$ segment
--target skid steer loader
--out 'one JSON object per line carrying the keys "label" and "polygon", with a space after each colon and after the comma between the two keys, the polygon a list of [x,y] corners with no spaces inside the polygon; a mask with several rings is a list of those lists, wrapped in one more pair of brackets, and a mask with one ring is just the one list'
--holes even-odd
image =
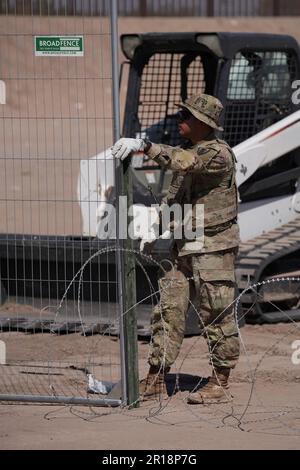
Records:
{"label": "skid steer loader", "polygon": [[[241,293],[254,283],[259,285],[245,292],[241,300],[247,322],[274,322],[300,319],[300,284],[295,278],[300,275],[300,109],[295,98],[295,84],[300,75],[300,53],[298,44],[292,37],[271,34],[231,33],[155,33],[151,34],[126,34],[121,37],[122,50],[128,61],[122,65],[122,70],[128,65],[128,82],[123,131],[125,137],[146,137],[153,142],[169,144],[173,146],[182,144],[177,128],[176,115],[178,109],[174,104],[186,99],[190,95],[203,92],[217,96],[225,106],[221,124],[225,132],[220,136],[233,147],[237,158],[237,179],[239,191],[239,220],[241,232],[241,244],[236,269],[238,285]],[[98,236],[102,229],[101,223],[107,204],[112,201],[114,182],[113,162],[109,149],[89,160],[82,161],[78,184],[85,236]],[[132,157],[134,203],[149,206],[160,200],[167,190],[171,176],[170,172],[162,170],[144,155],[144,159]],[[168,256],[168,242],[162,240],[156,247],[157,255]],[[275,277],[286,278],[280,282],[266,282]],[[101,188],[101,205],[96,188]],[[91,226],[91,219],[96,223]]]}

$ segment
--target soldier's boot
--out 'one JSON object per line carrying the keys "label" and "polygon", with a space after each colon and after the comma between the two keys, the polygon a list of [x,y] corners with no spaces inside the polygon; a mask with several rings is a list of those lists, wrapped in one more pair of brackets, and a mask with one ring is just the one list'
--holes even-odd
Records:
{"label": "soldier's boot", "polygon": [[169,372],[170,368],[164,368],[157,366],[151,365],[148,373],[145,379],[141,379],[139,386],[139,392],[141,399],[146,400],[154,398],[162,398],[163,395],[167,395],[167,392],[165,380],[165,375]]}
{"label": "soldier's boot", "polygon": [[215,369],[207,384],[202,388],[196,392],[190,394],[187,400],[188,404],[198,404],[221,403],[226,403],[231,401],[232,397],[229,390],[229,386],[228,381],[230,373],[230,368],[224,368],[220,369]]}

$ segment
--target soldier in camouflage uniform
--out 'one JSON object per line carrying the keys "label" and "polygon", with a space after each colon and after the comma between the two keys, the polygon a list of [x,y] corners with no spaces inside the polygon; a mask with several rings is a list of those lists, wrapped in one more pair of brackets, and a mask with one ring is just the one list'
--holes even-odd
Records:
{"label": "soldier in camouflage uniform", "polygon": [[[173,178],[165,201],[169,206],[176,202],[182,205],[192,204],[193,212],[198,203],[204,205],[204,240],[184,240],[176,241],[176,253],[174,266],[159,282],[161,295],[160,302],[154,309],[152,317],[152,340],[149,358],[150,369],[146,378],[140,382],[140,393],[145,398],[149,398],[166,392],[165,375],[178,356],[184,335],[185,327],[185,318],[191,301],[196,306],[200,316],[199,320],[208,344],[213,373],[205,386],[188,396],[188,403],[194,404],[227,401],[230,397],[228,382],[230,371],[236,365],[239,355],[239,345],[238,332],[234,317],[232,304],[235,292],[235,279],[234,264],[239,242],[239,231],[237,221],[237,189],[235,179],[235,157],[229,145],[215,136],[215,130],[223,130],[219,125],[219,120],[223,107],[219,100],[209,95],[204,94],[187,99],[183,104],[177,105],[182,109],[179,113],[179,133],[191,143],[185,148],[154,144],[142,139],[120,139],[114,146],[112,152],[118,158],[124,159],[132,152],[143,151],[161,166],[173,170]],[[193,224],[197,225],[196,210],[193,217]]]}

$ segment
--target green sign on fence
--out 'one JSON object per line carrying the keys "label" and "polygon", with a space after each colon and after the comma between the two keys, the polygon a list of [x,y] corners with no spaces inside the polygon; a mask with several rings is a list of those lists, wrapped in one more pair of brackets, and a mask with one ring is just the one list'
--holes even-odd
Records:
{"label": "green sign on fence", "polygon": [[84,55],[84,45],[83,36],[35,36],[35,56],[76,56],[76,57]]}

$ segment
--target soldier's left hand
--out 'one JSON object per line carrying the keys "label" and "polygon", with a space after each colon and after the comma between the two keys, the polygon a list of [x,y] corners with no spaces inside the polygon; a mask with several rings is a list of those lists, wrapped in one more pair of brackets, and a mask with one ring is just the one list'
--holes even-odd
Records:
{"label": "soldier's left hand", "polygon": [[145,148],[146,145],[143,139],[123,138],[121,138],[115,143],[111,149],[112,155],[116,158],[121,160],[122,161],[130,155],[131,153],[136,152],[143,152]]}
{"label": "soldier's left hand", "polygon": [[151,254],[152,249],[155,243],[155,242],[159,236],[158,232],[156,233],[157,228],[155,224],[154,225],[150,227],[149,231],[143,235],[141,239],[140,246],[140,252],[144,254]]}
{"label": "soldier's left hand", "polygon": [[156,240],[157,239],[152,240],[142,239],[140,243],[140,252],[145,255],[150,256],[151,256]]}

